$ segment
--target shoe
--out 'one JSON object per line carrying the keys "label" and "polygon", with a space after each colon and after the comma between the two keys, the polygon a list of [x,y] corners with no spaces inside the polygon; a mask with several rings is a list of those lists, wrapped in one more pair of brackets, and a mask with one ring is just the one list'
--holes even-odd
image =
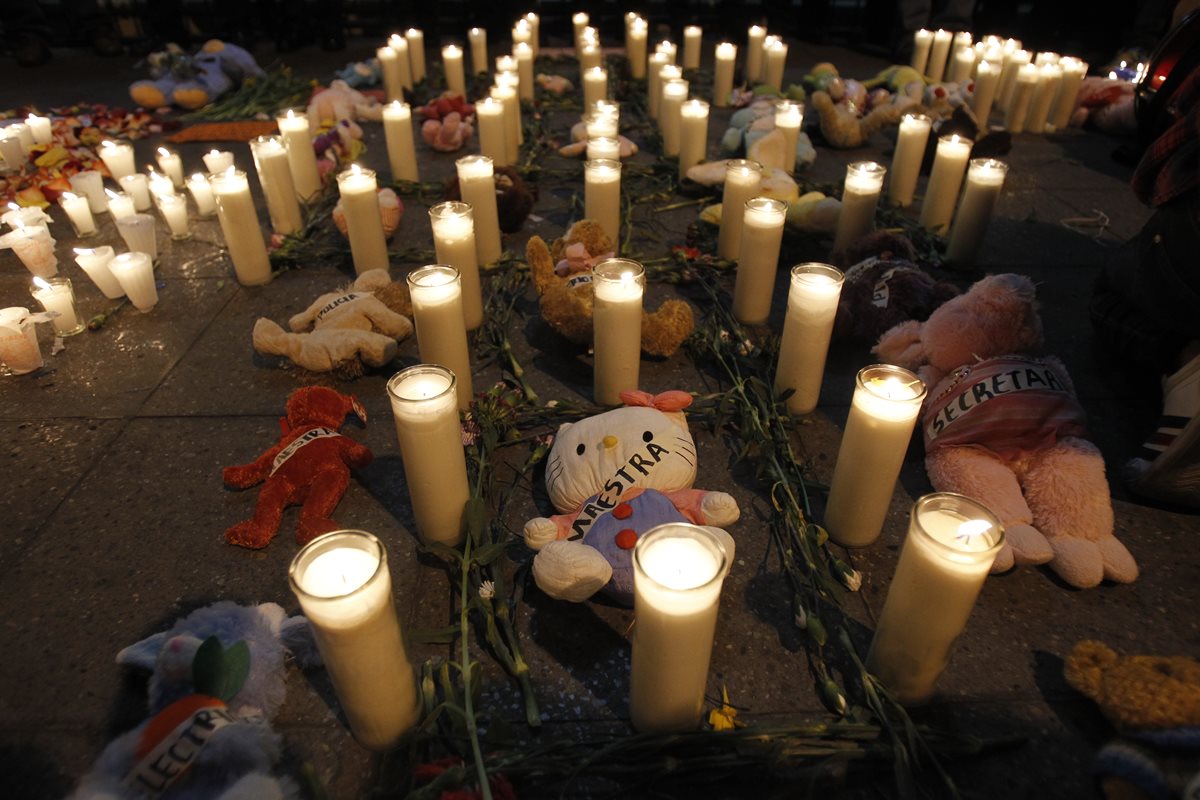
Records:
{"label": "shoe", "polygon": [[1131,491],[1146,498],[1200,508],[1200,354],[1163,380],[1164,406],[1156,431],[1144,443],[1140,454],[1125,465],[1124,476]]}

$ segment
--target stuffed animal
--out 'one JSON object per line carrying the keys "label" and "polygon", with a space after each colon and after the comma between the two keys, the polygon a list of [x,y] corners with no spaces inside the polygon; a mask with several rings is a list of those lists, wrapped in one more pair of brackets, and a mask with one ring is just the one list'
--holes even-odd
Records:
{"label": "stuffed animal", "polygon": [[1095,445],[1083,438],[1085,417],[1065,368],[1056,357],[1042,355],[1043,333],[1032,281],[1023,275],[1005,274],[986,277],[933,312],[926,322],[907,321],[884,333],[874,350],[884,361],[918,371],[929,390],[922,416],[928,475],[935,489],[966,494],[990,508],[1005,526],[1005,542],[992,571],[1003,571],[1015,564],[1047,564],[1067,583],[1078,588],[1096,587],[1104,578],[1125,583],[1135,580],[1139,571],[1132,556],[1113,534],[1114,516],[1101,454]]}
{"label": "stuffed animal", "polygon": [[967,81],[961,84],[952,82],[931,84],[925,87],[921,100],[922,104],[927,115],[934,119],[945,119],[951,116],[956,109],[962,108],[969,109],[971,100],[974,95],[974,81]]}
{"label": "stuffed animal", "polygon": [[864,116],[860,116],[858,108],[848,104],[836,103],[828,92],[816,91],[811,94],[811,107],[818,113],[820,130],[828,145],[840,149],[849,149],[863,146],[875,132],[898,123],[905,112],[903,105],[889,104],[875,107]]}
{"label": "stuffed animal", "polygon": [[[404,205],[393,189],[385,187],[377,190],[377,197],[380,210],[380,217],[385,239],[390,239],[400,223],[404,210]],[[348,226],[345,216],[343,201],[340,197],[331,214],[335,226],[343,236],[348,236]]]}
{"label": "stuffed animal", "polygon": [[311,130],[317,130],[332,126],[343,120],[366,119],[376,121],[382,120],[382,105],[376,100],[351,87],[346,81],[338,79],[331,82],[329,87],[315,91],[311,97],[306,110]]}
{"label": "stuffed animal", "polygon": [[1134,102],[1134,83],[1110,77],[1088,76],[1082,82],[1070,122],[1072,126],[1081,127],[1085,125],[1113,134],[1133,134],[1138,130]]}
{"label": "stuffed animal", "polygon": [[70,797],[76,800],[159,797],[165,800],[258,798],[273,800],[296,796],[298,788],[292,780],[271,775],[283,752],[282,739],[269,724],[283,702],[286,688],[285,659],[292,657],[305,664],[321,663],[305,617],[287,617],[283,609],[272,602],[248,607],[224,601],[196,610],[170,628],[126,648],[117,655],[117,663],[149,671],[148,702],[152,717],[108,744]]}
{"label": "stuffed animal", "polygon": [[539,73],[535,79],[538,85],[544,90],[557,95],[562,95],[574,91],[574,86],[570,80],[563,76],[551,74]]}
{"label": "stuffed animal", "polygon": [[372,58],[365,61],[347,63],[345,67],[336,73],[337,79],[345,82],[350,88],[357,89],[366,86],[374,87],[380,85],[382,81],[382,73],[378,58]]}
{"label": "stuffed animal", "polygon": [[262,77],[264,73],[250,53],[238,46],[213,39],[205,43],[197,54],[189,58],[177,45],[169,45],[167,50],[149,57],[153,79],[138,81],[130,85],[130,95],[134,102],[149,108],[156,108],[174,104],[189,110],[197,109],[212,102],[231,89],[239,87],[248,78]]}
{"label": "stuffed animal", "polygon": [[259,317],[254,326],[252,337],[255,350],[265,355],[285,356],[302,368],[315,372],[335,372],[345,380],[362,375],[366,366],[383,367],[396,356],[398,342],[412,334],[411,304],[405,283],[392,281],[385,269],[364,271],[348,288],[323,294],[306,309],[289,319],[290,333],[269,319]]}
{"label": "stuffed animal", "polygon": [[[536,187],[531,190],[516,168],[509,166],[494,167],[494,177],[499,227],[503,233],[516,233],[522,228],[534,205]],[[456,174],[451,176],[446,188],[446,200],[461,201],[461,189]]]}
{"label": "stuffed animal", "polygon": [[457,112],[451,112],[439,120],[426,120],[422,125],[421,130],[423,141],[433,149],[442,152],[453,152],[462,148],[469,140],[473,132],[473,126]]}
{"label": "stuffed animal", "polygon": [[253,549],[265,548],[276,535],[285,506],[302,504],[296,538],[301,545],[340,527],[330,516],[348,486],[351,467],[361,469],[370,464],[374,456],[367,447],[337,432],[347,415],[353,413],[365,424],[367,413],[355,398],[322,386],[307,386],[296,390],[288,397],[286,417],[280,422],[282,435],[278,442],[251,463],[225,468],[223,474],[225,485],[242,490],[262,483],[253,518],[236,524],[226,531],[225,538],[229,543]]}
{"label": "stuffed animal", "polygon": [[[593,340],[592,316],[593,304],[591,270],[595,263],[613,255],[615,246],[597,222],[586,219],[577,222],[549,248],[539,236],[533,235],[527,243],[526,255],[543,318],[556,331],[576,344],[591,344]],[[642,313],[641,344],[643,352],[656,356],[671,356],[692,332],[694,325],[692,310],[686,302],[673,298],[664,301],[656,311]]]}
{"label": "stuffed animal", "polygon": [[631,606],[633,595],[632,550],[639,536],[655,526],[676,520],[711,526],[724,543],[729,563],[733,563],[733,538],[719,528],[736,523],[741,511],[730,494],[691,489],[697,473],[696,450],[683,411],[693,400],[686,392],[670,391],[656,396],[637,391],[621,393],[626,406],[559,427],[547,462],[546,486],[558,516],[533,518],[523,526],[526,544],[538,552],[531,567],[536,584],[549,596],[580,603],[602,589],[615,601]]}
{"label": "stuffed animal", "polygon": [[[747,106],[736,111],[731,115],[728,128],[722,137],[721,147],[727,154],[736,155],[744,149],[747,158],[758,162],[766,169],[780,169],[784,164],[784,149],[786,142],[782,133],[775,128],[775,111],[777,97],[758,97]],[[816,152],[807,134],[802,131],[797,136],[795,159],[795,170],[801,170],[815,162]]]}
{"label": "stuffed animal", "polygon": [[[573,125],[570,133],[572,141],[568,144],[560,147],[558,151],[561,156],[571,158],[579,157],[586,153],[588,137],[586,123],[578,122]],[[636,155],[639,151],[637,144],[623,135],[617,134],[619,157],[623,159]]]}

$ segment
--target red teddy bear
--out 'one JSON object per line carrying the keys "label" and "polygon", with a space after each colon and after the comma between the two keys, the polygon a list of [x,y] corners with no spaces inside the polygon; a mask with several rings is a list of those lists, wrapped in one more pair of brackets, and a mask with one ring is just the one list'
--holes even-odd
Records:
{"label": "red teddy bear", "polygon": [[303,545],[320,535],[340,528],[330,517],[349,483],[349,467],[360,468],[367,466],[373,459],[371,449],[337,432],[348,414],[354,413],[365,423],[368,415],[355,398],[325,387],[309,386],[297,390],[288,397],[286,418],[280,420],[282,432],[279,442],[249,464],[224,468],[223,479],[228,486],[241,489],[263,482],[253,518],[236,524],[226,531],[225,538],[230,543],[253,549],[263,548],[274,538],[286,506],[303,503],[297,530],[297,541]]}

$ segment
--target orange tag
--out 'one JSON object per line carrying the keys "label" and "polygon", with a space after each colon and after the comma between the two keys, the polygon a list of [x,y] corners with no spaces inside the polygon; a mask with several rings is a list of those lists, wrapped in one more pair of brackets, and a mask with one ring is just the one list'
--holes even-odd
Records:
{"label": "orange tag", "polygon": [[161,711],[147,724],[138,743],[137,753],[139,759],[124,781],[128,787],[147,793],[160,793],[172,785],[193,763],[206,743],[217,730],[237,721],[227,710],[224,702],[216,698],[193,694],[177,701]]}

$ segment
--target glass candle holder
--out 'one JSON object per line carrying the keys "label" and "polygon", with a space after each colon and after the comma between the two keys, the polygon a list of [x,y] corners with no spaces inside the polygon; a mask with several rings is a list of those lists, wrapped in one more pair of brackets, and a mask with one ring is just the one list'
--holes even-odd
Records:
{"label": "glass candle holder", "polygon": [[[420,180],[410,106],[398,100],[384,106],[382,112],[383,127],[390,170],[394,181],[411,181],[415,182]],[[502,121],[500,125],[501,136],[500,147],[503,148],[503,126]],[[481,143],[485,124],[481,119],[480,124]],[[495,137],[495,127],[489,127],[489,136]]]}
{"label": "glass candle holder", "polygon": [[124,296],[124,290],[108,266],[115,254],[111,246],[106,245],[95,249],[75,248],[75,260],[83,270],[108,299],[118,299]]}
{"label": "glass candle holder", "polygon": [[269,256],[245,172],[230,168],[223,172],[211,175],[209,181],[218,213],[218,218],[237,280],[246,287],[267,284],[272,278]]}
{"label": "glass candle holder", "polygon": [[16,229],[0,237],[0,248],[11,248],[18,258],[31,274],[44,278],[49,278],[57,274],[58,261],[55,250],[55,240],[45,226],[29,226]]}
{"label": "glass candle holder", "polygon": [[844,251],[874,229],[875,214],[882,189],[886,168],[876,162],[866,161],[848,164],[845,176],[841,210],[839,216],[832,252]]}
{"label": "glass candle holder", "polygon": [[69,220],[77,238],[87,238],[97,234],[98,230],[86,197],[79,196],[71,192],[63,192],[59,199],[59,203]]}
{"label": "glass candle holder", "polygon": [[137,173],[134,149],[131,143],[109,140],[103,140],[98,150],[100,156],[114,181],[120,181],[123,177]]}
{"label": "glass candle holder", "polygon": [[[184,179],[181,155],[164,147],[159,147],[156,151],[156,161],[162,171],[172,182],[175,188],[183,188]],[[232,161],[232,154],[230,160]]]}
{"label": "glass candle holder", "polygon": [[586,149],[586,159],[590,161],[602,159],[615,160],[620,160],[620,143],[618,139],[611,137],[592,137],[587,140]]}
{"label": "glass candle holder", "polygon": [[285,147],[280,136],[260,136],[250,141],[251,151],[268,209],[270,221],[275,232],[286,235],[301,230],[303,222],[299,200],[293,181]]}
{"label": "glass candle holder", "polygon": [[423,362],[444,365],[455,375],[459,408],[465,410],[469,407],[473,394],[469,347],[463,307],[463,296],[460,273],[455,267],[446,264],[424,266],[410,273],[407,279],[413,310],[413,314],[420,357]]}
{"label": "glass candle holder", "polygon": [[733,299],[733,313],[738,320],[746,324],[764,324],[769,317],[786,216],[787,204],[781,200],[764,197],[755,197],[745,203],[740,240],[740,247]]}
{"label": "glass candle holder", "polygon": [[202,156],[202,160],[208,173],[212,174],[216,173],[223,172],[235,166],[235,160],[233,152],[214,149]]}
{"label": "glass candle holder", "polygon": [[619,405],[621,392],[638,389],[640,372],[641,328],[645,279],[645,269],[638,262],[626,259],[607,259],[593,267],[594,397],[598,404]]}
{"label": "glass candle holder", "polygon": [[186,183],[189,192],[192,196],[197,208],[198,215],[202,217],[209,217],[216,213],[216,204],[208,178],[204,173],[195,173],[188,178]]}
{"label": "glass candle holder", "polygon": [[784,135],[783,170],[790,173],[795,171],[796,157],[796,151],[803,122],[804,107],[803,103],[785,100],[778,103],[775,110],[775,126]]}
{"label": "glass candle holder", "polygon": [[1008,165],[998,159],[971,159],[967,174],[965,190],[951,229],[946,256],[947,262],[959,266],[971,265],[975,262],[981,248],[1008,171]]}
{"label": "glass candle holder", "polygon": [[134,207],[137,212],[143,212],[149,210],[152,206],[152,202],[149,187],[149,180],[147,175],[139,173],[135,173],[121,177],[118,181],[124,191],[133,199]]}
{"label": "glass candle holder", "polygon": [[819,399],[828,349],[844,279],[843,273],[833,266],[819,263],[806,263],[792,267],[787,313],[781,338],[775,382],[776,394],[792,391],[785,403],[790,414],[808,414],[816,408]]}
{"label": "glass candle holder", "polygon": [[111,217],[115,221],[130,216],[136,212],[135,204],[133,198],[126,192],[115,192],[107,188],[105,192],[108,199],[108,206]]}
{"label": "glass candle holder", "polygon": [[157,261],[158,257],[156,238],[156,225],[154,217],[149,214],[137,213],[116,221],[118,230],[129,250],[146,253],[152,261]]}
{"label": "glass candle holder", "polygon": [[85,324],[78,311],[71,281],[67,277],[57,276],[46,279],[35,277],[31,293],[47,312],[55,314],[52,320],[53,327],[58,336],[72,336],[85,330]]}
{"label": "glass candle holder", "polygon": [[189,228],[187,202],[186,197],[178,192],[170,195],[159,196],[158,208],[170,231],[172,240],[176,241],[189,239],[191,235]]}
{"label": "glass candle holder", "polygon": [[120,284],[125,294],[138,311],[145,313],[150,311],[158,302],[158,296],[151,257],[146,252],[134,251],[115,256],[108,264],[109,269]]}
{"label": "glass candle holder", "polygon": [[107,211],[107,201],[103,185],[103,177],[100,172],[93,170],[85,170],[72,175],[68,180],[74,193],[86,196],[90,210],[94,214],[99,214]]}
{"label": "glass candle holder", "polygon": [[621,164],[619,160],[607,159],[587,160],[584,171],[585,179],[585,216],[599,224],[615,247],[620,240]]}
{"label": "glass candle holder", "polygon": [[896,205],[906,207],[912,204],[914,195],[932,124],[931,117],[918,114],[906,114],[900,122],[897,142],[891,166],[888,192],[889,200]]}
{"label": "glass candle holder", "polygon": [[462,286],[463,310],[467,331],[477,329],[483,322],[483,301],[477,254],[474,210],[469,203],[457,201],[447,201],[431,207],[429,211],[437,261],[454,267],[460,275]]}
{"label": "glass candle holder", "polygon": [[493,161],[484,155],[467,155],[456,160],[456,168],[462,201],[471,206],[477,259],[478,264],[493,264],[502,256],[501,234],[498,218],[498,206]]}
{"label": "glass candle holder", "polygon": [[759,162],[746,159],[731,159],[726,162],[726,171],[722,199],[722,211],[718,241],[718,257],[728,260],[735,260],[739,257],[744,210],[748,201],[760,194],[763,168]]}
{"label": "glass candle holder", "polygon": [[705,101],[694,98],[683,102],[680,108],[679,142],[679,159],[678,172],[680,180],[686,177],[688,169],[703,162],[707,156],[709,112],[711,106]]}
{"label": "glass candle holder", "polygon": [[0,308],[0,362],[7,374],[16,375],[26,374],[42,367],[44,362],[38,341],[35,325],[30,319],[28,309],[21,307]]}

